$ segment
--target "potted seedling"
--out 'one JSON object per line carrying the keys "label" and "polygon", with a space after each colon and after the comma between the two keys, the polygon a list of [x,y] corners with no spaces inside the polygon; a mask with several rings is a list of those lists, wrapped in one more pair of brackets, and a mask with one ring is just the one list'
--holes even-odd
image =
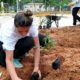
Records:
{"label": "potted seedling", "polygon": [[61,62],[60,58],[57,58],[56,60],[52,62],[52,68],[55,70],[60,69]]}
{"label": "potted seedling", "polygon": [[48,53],[48,51],[54,48],[56,44],[56,41],[48,35],[50,34],[48,33],[46,33],[46,37],[44,39],[46,45],[43,47],[41,47],[42,52],[44,53]]}
{"label": "potted seedling", "polygon": [[36,72],[34,72],[31,76],[30,80],[41,80],[39,78],[39,74]]}

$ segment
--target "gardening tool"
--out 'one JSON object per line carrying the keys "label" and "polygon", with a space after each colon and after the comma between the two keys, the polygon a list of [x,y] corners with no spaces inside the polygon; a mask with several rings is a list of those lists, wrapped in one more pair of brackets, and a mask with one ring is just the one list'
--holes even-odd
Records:
{"label": "gardening tool", "polygon": [[52,63],[52,68],[56,70],[60,68],[61,62],[60,58],[58,58],[53,62]]}
{"label": "gardening tool", "polygon": [[53,15],[48,15],[50,16],[46,16],[48,20],[47,23],[47,28],[50,28],[53,21],[55,22],[57,29],[59,26],[59,21],[62,17],[64,15],[59,16]]}
{"label": "gardening tool", "polygon": [[31,77],[30,80],[39,80],[39,74],[36,72],[34,72]]}

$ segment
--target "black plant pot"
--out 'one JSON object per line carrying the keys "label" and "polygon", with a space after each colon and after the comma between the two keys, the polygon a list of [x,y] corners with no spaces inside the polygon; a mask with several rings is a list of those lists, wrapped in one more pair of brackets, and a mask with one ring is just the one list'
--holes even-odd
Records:
{"label": "black plant pot", "polygon": [[30,80],[39,80],[39,74],[36,72],[34,72],[31,77]]}
{"label": "black plant pot", "polygon": [[60,58],[58,58],[53,62],[52,63],[52,68],[56,70],[59,69],[60,69],[61,62]]}

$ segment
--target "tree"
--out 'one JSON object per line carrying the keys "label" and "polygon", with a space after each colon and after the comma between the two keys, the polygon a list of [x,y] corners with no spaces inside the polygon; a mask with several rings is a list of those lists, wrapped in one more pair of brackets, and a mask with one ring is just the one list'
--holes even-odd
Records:
{"label": "tree", "polygon": [[65,3],[66,4],[67,4],[73,0],[50,0],[50,5],[55,7],[56,8],[57,6],[58,9],[62,9]]}
{"label": "tree", "polygon": [[13,5],[13,3],[17,2],[14,0],[0,0],[0,2],[3,1],[5,3],[9,3],[9,5]]}

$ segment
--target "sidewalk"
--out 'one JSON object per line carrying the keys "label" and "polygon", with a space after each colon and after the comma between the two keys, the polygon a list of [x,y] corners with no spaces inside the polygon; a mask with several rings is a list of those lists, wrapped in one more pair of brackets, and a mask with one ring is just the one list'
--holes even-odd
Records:
{"label": "sidewalk", "polygon": [[2,24],[11,19],[13,18],[10,16],[0,16],[0,26],[1,28],[1,24]]}

